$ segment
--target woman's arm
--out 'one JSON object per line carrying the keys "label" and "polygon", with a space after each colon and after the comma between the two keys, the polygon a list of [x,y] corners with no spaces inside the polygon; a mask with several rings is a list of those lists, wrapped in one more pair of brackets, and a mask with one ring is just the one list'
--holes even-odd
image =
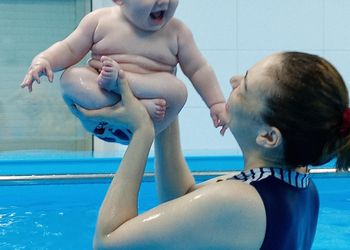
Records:
{"label": "woman's arm", "polygon": [[[156,150],[158,171],[157,175],[164,190],[164,198],[173,200],[164,203],[140,215],[137,214],[138,195],[148,153],[154,137],[154,129],[147,112],[140,102],[135,99],[127,85],[125,78],[121,77],[120,87],[122,98],[121,105],[96,110],[72,109],[79,118],[101,120],[105,120],[112,124],[121,122],[127,125],[134,134],[117,173],[114,177],[100,210],[96,230],[94,243],[96,249],[165,249],[169,250],[176,249],[258,249],[261,244],[265,230],[263,205],[257,192],[253,187],[244,183],[232,181],[224,181],[207,186],[184,195],[194,184],[193,179],[182,156],[179,139],[178,122],[174,122],[168,129],[157,137]],[[171,198],[181,196],[175,200]]]}
{"label": "woman's arm", "polygon": [[94,244],[98,248],[103,246],[111,233],[115,231],[123,224],[127,221],[137,216],[138,195],[143,176],[147,158],[155,135],[153,124],[145,108],[133,95],[128,85],[124,72],[120,71],[119,75],[119,87],[121,95],[121,102],[112,107],[108,107],[98,110],[87,110],[80,108],[71,107],[74,114],[80,118],[94,120],[103,120],[112,124],[117,123],[123,123],[132,131],[133,135],[130,143],[118,169],[110,185],[99,212],[96,228]]}
{"label": "woman's arm", "polygon": [[155,142],[155,172],[158,194],[160,202],[164,202],[185,195],[196,184],[193,177],[184,158],[181,148],[178,118],[171,125],[157,136]]}
{"label": "woman's arm", "polygon": [[233,173],[229,174],[226,176],[221,176],[196,184],[187,163],[183,155],[181,147],[179,125],[178,118],[171,125],[157,136],[155,140],[155,175],[159,200],[162,203],[184,195],[188,193],[208,185],[215,183],[219,180],[225,180],[235,174]]}
{"label": "woman's arm", "polygon": [[130,143],[119,167],[111,183],[99,212],[96,228],[94,243],[97,248],[103,247],[110,234],[114,232],[123,224],[127,221],[137,216],[138,195],[143,176],[147,158],[155,135],[153,124],[145,108],[133,95],[128,85],[124,72],[120,71],[119,76],[119,87],[121,95],[121,103],[114,106],[105,108],[98,111],[88,110],[81,110],[87,118],[107,121],[112,124],[115,123],[123,123],[132,131],[133,135]]}
{"label": "woman's arm", "polygon": [[94,244],[98,247],[104,244],[103,242],[108,238],[110,234],[116,230],[120,226],[127,221],[137,216],[138,193],[144,172],[145,166],[149,151],[153,141],[154,131],[152,127],[148,125],[134,131],[133,136],[121,163],[117,172],[114,176],[99,212],[96,228]]}
{"label": "woman's arm", "polygon": [[140,215],[131,218],[127,220],[107,236],[100,239],[100,241],[95,243],[96,249],[150,249],[154,250],[197,249],[259,249],[264,237],[266,223],[263,204],[256,190],[251,186],[241,182],[233,181],[223,181],[202,188],[180,197],[164,203]]}

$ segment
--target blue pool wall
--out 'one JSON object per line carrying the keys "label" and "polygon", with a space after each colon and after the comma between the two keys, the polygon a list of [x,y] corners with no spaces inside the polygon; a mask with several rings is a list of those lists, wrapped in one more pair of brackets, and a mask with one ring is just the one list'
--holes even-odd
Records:
{"label": "blue pool wall", "polygon": [[[112,157],[102,158],[86,157],[78,158],[60,157],[62,158],[48,159],[43,158],[41,159],[6,159],[0,160],[0,175],[36,175],[73,174],[109,173],[114,173],[117,169],[122,159],[121,157]],[[243,167],[242,157],[238,156],[191,156],[185,157],[190,167],[191,171],[230,171],[240,169]],[[145,171],[150,173],[154,172],[154,157],[150,157],[147,162]]]}
{"label": "blue pool wall", "polygon": [[[70,174],[107,174],[116,172],[117,169],[122,159],[122,156],[114,157],[106,157],[100,158],[92,156],[82,156],[78,154],[48,154],[44,155],[32,154],[28,154],[25,158],[24,154],[6,155],[0,155],[0,175],[4,176],[11,175],[47,175]],[[222,171],[226,172],[236,170],[241,170],[243,167],[243,156],[229,155],[220,156],[216,155],[205,155],[197,156],[193,156],[185,156],[186,160],[192,172],[218,172]],[[154,173],[154,157],[152,156],[147,159],[145,172],[150,173]],[[334,167],[334,160],[321,167],[326,168],[330,168]]]}

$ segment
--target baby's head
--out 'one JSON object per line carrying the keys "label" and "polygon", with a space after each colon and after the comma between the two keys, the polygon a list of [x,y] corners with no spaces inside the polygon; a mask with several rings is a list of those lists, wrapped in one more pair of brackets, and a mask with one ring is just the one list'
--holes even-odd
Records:
{"label": "baby's head", "polygon": [[138,28],[142,30],[149,31],[156,31],[160,29],[172,18],[174,14],[178,4],[178,0],[112,0],[118,5],[119,5],[124,15],[128,20],[130,22]]}

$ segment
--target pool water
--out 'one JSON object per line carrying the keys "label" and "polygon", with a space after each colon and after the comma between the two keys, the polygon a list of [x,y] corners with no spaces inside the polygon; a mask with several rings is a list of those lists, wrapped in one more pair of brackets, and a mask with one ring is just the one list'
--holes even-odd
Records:
{"label": "pool water", "polygon": [[[98,210],[108,187],[108,183],[60,184],[54,185],[18,185],[0,186],[0,195],[1,199],[0,208],[0,250],[26,249],[45,250],[49,249],[56,250],[67,250],[71,249],[78,250],[92,249],[92,241]],[[142,212],[156,205],[156,199],[155,186],[153,182],[144,182],[140,191],[142,199],[139,211]]]}
{"label": "pool water", "polygon": [[[43,185],[32,183],[32,185],[0,185],[0,250],[24,249],[47,250],[92,249],[92,241],[98,210],[108,186],[105,181],[92,181],[88,183],[79,183],[71,184],[62,182],[58,183],[47,183]],[[318,228],[313,248],[315,250],[333,250],[350,249],[350,191],[349,178],[317,178],[315,181],[320,193],[321,205]],[[155,186],[154,182],[144,182],[141,188],[139,213],[151,208],[157,204]]]}
{"label": "pool water", "polygon": [[350,250],[350,178],[320,178],[314,180],[320,193],[320,212],[316,236],[313,249],[322,250]]}

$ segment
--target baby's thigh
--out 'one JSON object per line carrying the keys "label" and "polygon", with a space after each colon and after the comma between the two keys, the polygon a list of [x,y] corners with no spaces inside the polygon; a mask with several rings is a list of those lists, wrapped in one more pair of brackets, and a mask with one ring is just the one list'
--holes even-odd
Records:
{"label": "baby's thigh", "polygon": [[62,93],[64,99],[69,99],[73,102],[87,109],[98,109],[104,107],[113,105],[120,101],[120,96],[112,92],[109,92],[100,88],[97,83],[97,79],[98,75],[97,71],[90,67],[72,67],[66,70],[65,70],[61,77],[60,82]]}
{"label": "baby's thigh", "polygon": [[[106,91],[100,88],[97,83],[97,79],[98,73],[93,69],[89,67],[76,67],[67,69],[61,76],[61,85],[63,98],[67,105],[77,104],[88,109],[97,109],[108,106],[112,106],[120,101],[119,95]],[[86,130],[103,140],[109,142],[114,142],[122,144],[128,144],[132,135],[130,130],[120,124],[119,126],[113,126],[103,121],[93,121],[83,118],[80,119],[81,123]]]}
{"label": "baby's thigh", "polygon": [[166,72],[156,72],[158,73],[142,74],[128,73],[128,79],[132,90],[135,96],[140,99],[147,99],[162,98],[166,100],[168,105],[173,106],[183,105],[186,101],[187,97],[187,90],[185,84],[179,79],[176,76]]}

